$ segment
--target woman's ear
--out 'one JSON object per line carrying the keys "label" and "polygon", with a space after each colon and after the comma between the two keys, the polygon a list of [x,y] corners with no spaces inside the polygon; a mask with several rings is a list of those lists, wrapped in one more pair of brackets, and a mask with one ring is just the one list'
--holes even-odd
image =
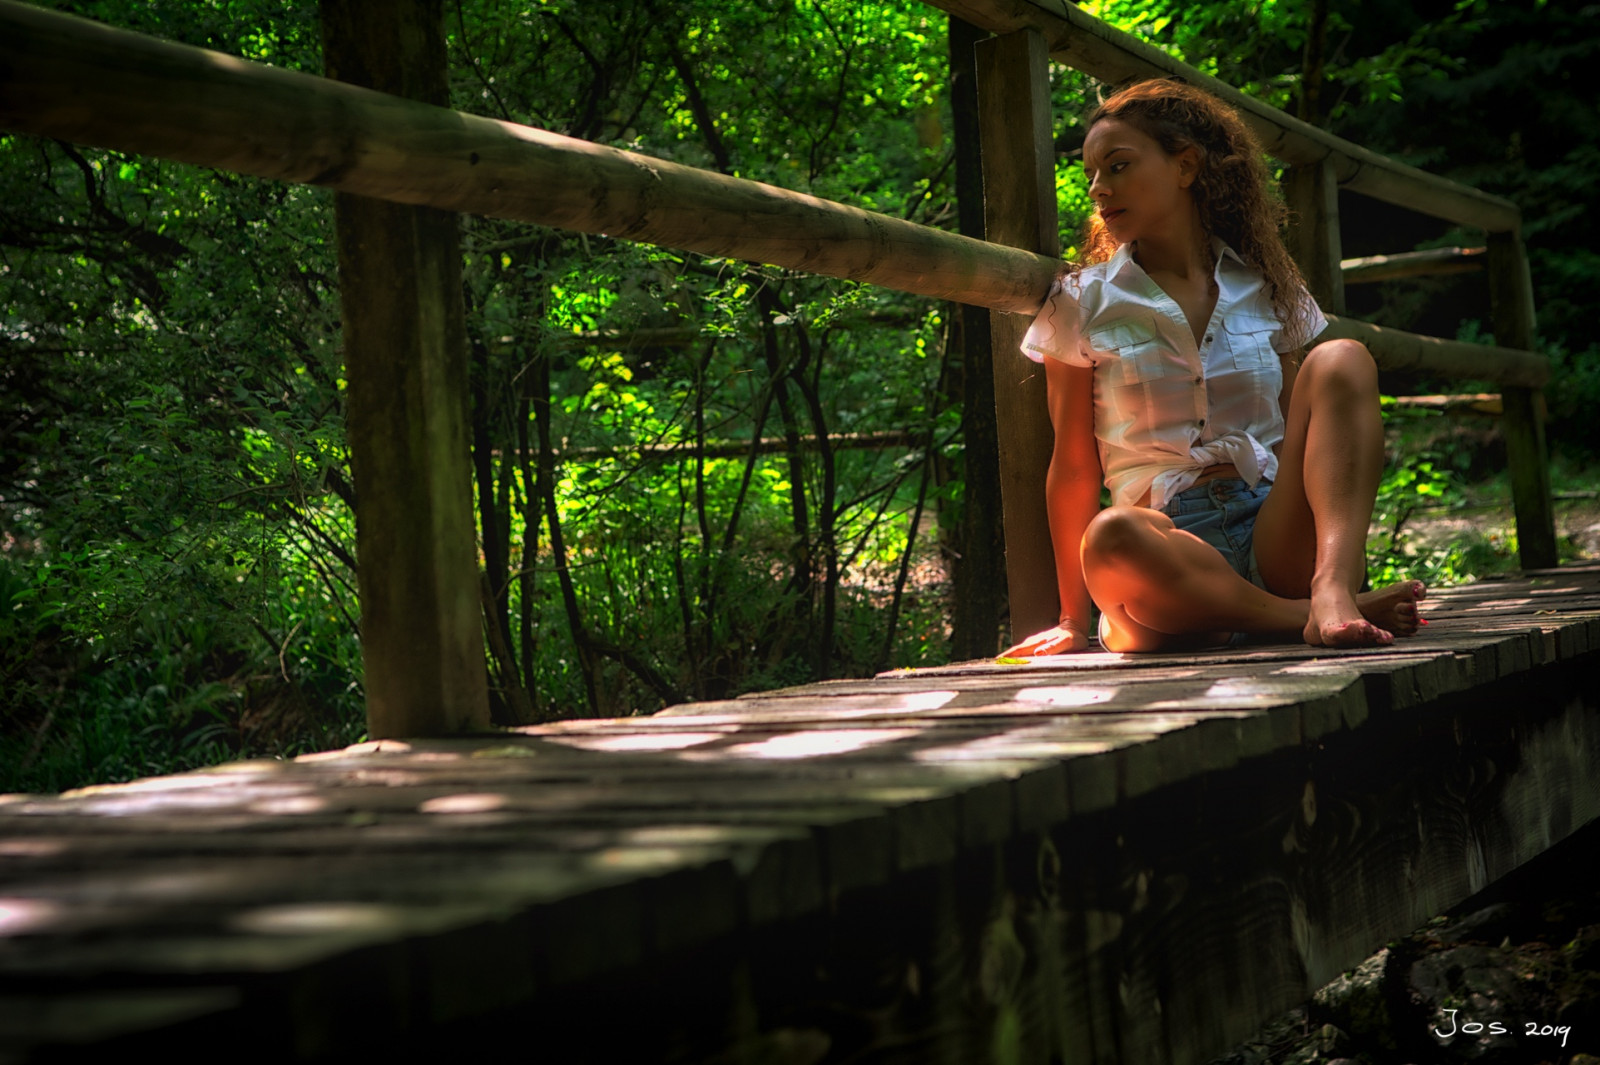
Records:
{"label": "woman's ear", "polygon": [[1179,169],[1180,188],[1189,188],[1197,178],[1201,159],[1201,153],[1198,147],[1192,144],[1180,150],[1176,156]]}

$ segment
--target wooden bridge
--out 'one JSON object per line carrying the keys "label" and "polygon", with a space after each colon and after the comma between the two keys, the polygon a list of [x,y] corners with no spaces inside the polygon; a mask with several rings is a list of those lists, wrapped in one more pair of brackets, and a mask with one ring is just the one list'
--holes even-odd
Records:
{"label": "wooden bridge", "polygon": [[[1199,1062],[1395,936],[1447,908],[1595,818],[1600,569],[1546,569],[1556,560],[1538,395],[1549,371],[1532,346],[1533,305],[1515,205],[1397,164],[1255,103],[1056,0],[937,0],[990,37],[977,42],[988,241],[972,240],[816,199],[401,98],[440,99],[438,27],[407,25],[427,3],[325,3],[329,70],[374,90],[263,67],[0,1],[0,127],[337,189],[370,730],[378,742],[287,763],[254,763],[66,795],[0,800],[0,1060],[72,1060],[140,1046],[195,1056],[224,1037],[231,1053],[273,1060],[457,1054],[560,1040],[574,1060]],[[1526,576],[1439,593],[1423,635],[1391,648],[1343,652],[1280,645],[1193,657],[1089,655],[1017,665],[984,663],[802,688],[645,717],[489,733],[463,415],[467,400],[451,213],[477,212],[788,266],[992,309],[1012,623],[1026,633],[1056,614],[1041,491],[1049,437],[1038,377],[1018,388],[1016,340],[1057,269],[1048,78],[1051,57],[1104,79],[1177,71],[1235,103],[1289,172],[1296,256],[1323,305],[1342,311],[1337,191],[1344,187],[1484,230],[1497,347],[1462,344],[1339,320],[1334,329],[1367,341],[1383,366],[1500,383]]]}
{"label": "wooden bridge", "polygon": [[1600,815],[1600,563],[1448,590],[1431,601],[1425,634],[1388,648],[1343,653],[1285,644],[1197,656],[1092,654],[1013,665],[980,662],[678,707],[655,717],[577,721],[501,734],[373,743],[285,762],[255,762],[61,795],[0,800],[0,1061],[72,1060],[143,1048],[182,1059],[219,1046],[271,1061],[484,1054],[537,1045],[567,1061],[1202,1063],[1394,938],[1454,905]]}

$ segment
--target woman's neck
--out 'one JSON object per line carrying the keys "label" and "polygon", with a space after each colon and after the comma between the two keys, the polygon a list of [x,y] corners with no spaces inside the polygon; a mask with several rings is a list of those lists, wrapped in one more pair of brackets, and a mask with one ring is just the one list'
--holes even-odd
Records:
{"label": "woman's neck", "polygon": [[1135,260],[1149,274],[1161,273],[1186,280],[1198,276],[1210,276],[1215,266],[1210,243],[1198,218],[1194,217],[1175,232],[1141,236],[1134,244],[1133,252]]}

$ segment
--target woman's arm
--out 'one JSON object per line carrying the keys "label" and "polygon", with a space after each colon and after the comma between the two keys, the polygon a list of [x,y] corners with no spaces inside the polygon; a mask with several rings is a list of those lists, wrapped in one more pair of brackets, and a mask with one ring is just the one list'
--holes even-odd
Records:
{"label": "woman's arm", "polygon": [[1054,434],[1054,443],[1046,481],[1046,502],[1061,606],[1058,626],[1033,635],[1004,652],[1008,656],[1026,656],[1083,650],[1088,647],[1090,600],[1083,577],[1080,550],[1084,531],[1099,509],[1102,474],[1093,428],[1093,368],[1072,366],[1054,359],[1045,359],[1047,398]]}
{"label": "woman's arm", "polygon": [[[1280,412],[1286,424],[1298,371],[1307,351],[1301,348],[1279,354],[1282,376],[1282,385],[1279,397]],[[1273,447],[1274,454],[1281,458],[1282,441]]]}

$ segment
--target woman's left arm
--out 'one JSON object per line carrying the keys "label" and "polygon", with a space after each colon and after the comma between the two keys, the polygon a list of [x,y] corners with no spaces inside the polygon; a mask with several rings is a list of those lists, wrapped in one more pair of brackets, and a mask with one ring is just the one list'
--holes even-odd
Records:
{"label": "woman's left arm", "polygon": [[[1301,348],[1279,354],[1282,376],[1282,385],[1279,396],[1280,412],[1286,424],[1287,422],[1293,391],[1299,368],[1306,354],[1306,350]],[[1280,458],[1282,441],[1272,447],[1274,454]]]}

